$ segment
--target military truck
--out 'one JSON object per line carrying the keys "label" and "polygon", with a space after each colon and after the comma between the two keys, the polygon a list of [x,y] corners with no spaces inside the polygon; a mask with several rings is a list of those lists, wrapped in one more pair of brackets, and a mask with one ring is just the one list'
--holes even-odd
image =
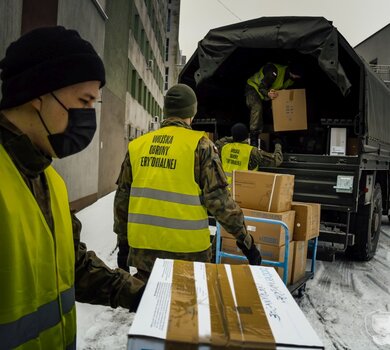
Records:
{"label": "military truck", "polygon": [[[323,256],[333,259],[336,252],[346,252],[348,256],[360,260],[370,260],[375,254],[381,229],[381,216],[389,214],[390,162],[390,91],[351,46],[332,23],[323,17],[263,17],[210,30],[208,34],[198,43],[197,49],[183,69],[179,77],[180,82],[190,85],[196,92],[198,99],[198,112],[193,123],[194,128],[213,132],[216,138],[228,135],[233,124],[237,122],[249,123],[249,112],[245,102],[244,91],[247,79],[267,62],[287,64],[292,61],[300,61],[306,69],[301,83],[306,92],[307,130],[279,132],[273,132],[272,111],[264,116],[264,131],[269,133],[271,152],[272,142],[277,138],[282,140],[285,160],[279,168],[266,168],[260,170],[295,175],[294,201],[321,203],[321,222],[319,244]],[[345,155],[330,155],[330,135],[333,128],[345,128],[348,142],[352,147]]]}

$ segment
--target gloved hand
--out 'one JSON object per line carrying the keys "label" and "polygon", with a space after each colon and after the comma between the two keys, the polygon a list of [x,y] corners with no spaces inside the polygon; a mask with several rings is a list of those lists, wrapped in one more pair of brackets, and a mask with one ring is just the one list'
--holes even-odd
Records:
{"label": "gloved hand", "polygon": [[119,243],[118,246],[119,250],[117,256],[117,263],[118,267],[128,272],[129,272],[129,265],[128,267],[127,262],[129,251],[129,247],[127,243],[128,242],[124,243]]}
{"label": "gloved hand", "polygon": [[258,249],[255,245],[252,236],[250,236],[251,240],[251,245],[249,249],[245,246],[242,242],[236,241],[236,245],[240,248],[248,260],[250,265],[261,265],[262,258],[261,257],[260,251]]}

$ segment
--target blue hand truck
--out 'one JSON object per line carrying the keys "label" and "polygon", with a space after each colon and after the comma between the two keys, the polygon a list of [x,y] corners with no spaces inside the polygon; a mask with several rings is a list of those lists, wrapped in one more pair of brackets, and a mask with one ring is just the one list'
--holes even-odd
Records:
{"label": "blue hand truck", "polygon": [[[289,238],[289,230],[287,225],[283,221],[270,219],[245,216],[245,222],[260,222],[270,224],[276,224],[283,227],[285,235],[285,248],[283,261],[279,262],[267,260],[262,260],[262,265],[264,265],[283,268],[283,277],[282,279],[287,287],[288,270],[289,248],[290,241]],[[289,291],[292,293],[298,290],[299,296],[302,296],[306,285],[307,280],[314,277],[318,239],[317,236],[308,242],[310,242],[309,246],[313,250],[312,255],[311,267],[310,271],[306,271],[305,276],[294,284],[288,286]],[[245,256],[227,253],[221,250],[221,226],[217,221],[216,226],[216,263],[221,263],[221,258],[226,257],[245,261],[247,260]]]}

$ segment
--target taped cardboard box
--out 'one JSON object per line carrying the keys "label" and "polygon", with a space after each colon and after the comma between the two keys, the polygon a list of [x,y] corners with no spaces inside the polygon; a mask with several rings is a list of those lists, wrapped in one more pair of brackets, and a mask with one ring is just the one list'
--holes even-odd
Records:
{"label": "taped cardboard box", "polygon": [[306,100],[305,89],[290,89],[288,90],[278,90],[278,97],[272,101],[273,122],[274,126],[274,131],[307,130],[307,121]]}
{"label": "taped cardboard box", "polygon": [[347,145],[346,154],[352,156],[360,155],[359,154],[359,138],[352,137],[348,137],[347,140]]}
{"label": "taped cardboard box", "polygon": [[170,350],[195,349],[209,350],[220,349],[324,349],[324,346],[274,269],[269,267],[242,265],[207,264],[198,262],[191,262],[157,259],[128,335],[128,350],[161,350],[169,348]]}
{"label": "taped cardboard box", "polygon": [[299,280],[305,276],[306,271],[307,259],[308,242],[307,240],[305,241],[294,241],[293,250],[293,258],[292,269],[291,284],[293,284],[299,281]]}
{"label": "taped cardboard box", "polygon": [[[263,260],[268,260],[282,262],[284,259],[285,246],[275,246],[264,244],[255,244],[260,251]],[[226,238],[222,238],[222,251],[228,253],[244,256],[242,252],[236,245],[236,239]],[[289,246],[288,263],[288,269],[287,284],[291,283],[292,276],[293,262],[294,242],[290,242]],[[234,264],[234,265],[241,264],[248,264],[247,260],[240,260],[232,258],[224,257],[221,259],[221,263]],[[284,269],[280,267],[276,267],[277,270],[280,277],[283,278]]]}
{"label": "taped cardboard box", "polygon": [[[261,222],[257,222],[246,219],[245,221],[247,230],[252,236],[255,243],[259,243],[280,246],[285,244],[285,229],[280,225]],[[278,213],[259,211],[243,208],[242,209],[245,216],[283,221],[287,225],[289,232],[289,240],[292,240],[293,235],[295,212],[293,211],[289,211]],[[221,235],[224,237],[232,238],[232,235],[228,233],[225,229],[221,228]]]}
{"label": "taped cardboard box", "polygon": [[298,241],[308,240],[319,236],[321,206],[317,203],[293,202],[291,207],[295,212],[295,220],[294,229],[293,240]]}
{"label": "taped cardboard box", "polygon": [[232,192],[234,200],[243,208],[251,209],[255,210],[273,212],[282,212],[290,210],[293,195],[294,185],[294,175],[262,172],[254,171],[233,171],[233,185]]}

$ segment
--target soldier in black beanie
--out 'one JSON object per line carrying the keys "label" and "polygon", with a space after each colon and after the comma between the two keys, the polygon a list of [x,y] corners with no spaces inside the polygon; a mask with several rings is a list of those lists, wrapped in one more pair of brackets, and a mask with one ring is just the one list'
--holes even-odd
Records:
{"label": "soldier in black beanie", "polygon": [[0,337],[3,348],[76,349],[76,325],[75,300],[95,304],[124,307],[134,311],[137,307],[144,288],[144,283],[134,278],[127,272],[120,269],[111,270],[80,241],[81,222],[70,212],[66,186],[61,177],[50,164],[53,157],[62,158],[78,152],[88,146],[96,131],[96,115],[93,106],[100,95],[99,89],[105,84],[105,74],[103,62],[89,42],[81,38],[77,31],[58,26],[36,29],[22,36],[7,48],[5,57],[0,61],[2,98],[0,104],[0,278]]}

